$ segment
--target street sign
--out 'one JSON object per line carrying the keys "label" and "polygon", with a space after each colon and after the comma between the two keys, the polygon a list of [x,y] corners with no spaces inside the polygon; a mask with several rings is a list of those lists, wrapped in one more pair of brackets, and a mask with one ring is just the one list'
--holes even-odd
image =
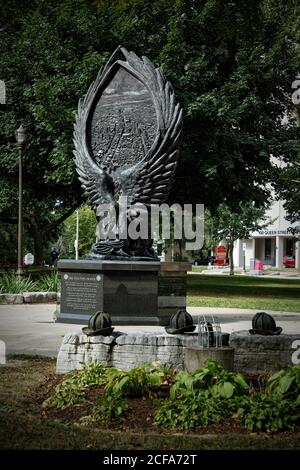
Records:
{"label": "street sign", "polygon": [[31,253],[27,253],[24,257],[24,264],[27,265],[32,265],[34,262],[34,255]]}
{"label": "street sign", "polygon": [[246,244],[244,241],[243,246],[243,251],[246,251]]}

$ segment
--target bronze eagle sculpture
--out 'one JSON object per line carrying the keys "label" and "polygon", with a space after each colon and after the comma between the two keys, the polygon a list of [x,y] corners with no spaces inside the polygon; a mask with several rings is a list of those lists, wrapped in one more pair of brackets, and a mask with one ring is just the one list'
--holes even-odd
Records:
{"label": "bronze eagle sculpture", "polygon": [[[154,204],[159,205],[165,202],[169,191],[177,164],[179,143],[182,126],[182,109],[176,101],[173,89],[161,70],[155,67],[150,60],[145,57],[140,58],[135,54],[119,46],[89,89],[84,98],[80,99],[74,129],[75,163],[81,184],[89,203],[95,211],[98,224],[96,231],[96,243],[92,246],[94,257],[109,258],[127,257],[146,260],[156,258],[151,237],[135,239],[119,236],[126,227],[137,215],[134,205],[142,204],[147,208]],[[120,218],[120,203],[126,200],[126,217]],[[110,208],[118,216],[109,218]],[[109,216],[103,217],[103,206]]]}

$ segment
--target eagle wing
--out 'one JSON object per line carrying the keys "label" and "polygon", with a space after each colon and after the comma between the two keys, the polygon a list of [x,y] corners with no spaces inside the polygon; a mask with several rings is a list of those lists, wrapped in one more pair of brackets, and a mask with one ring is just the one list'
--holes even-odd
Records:
{"label": "eagle wing", "polygon": [[158,127],[158,132],[155,141],[143,160],[133,166],[125,168],[120,171],[120,181],[123,193],[127,196],[129,204],[140,203],[147,204],[159,204],[165,201],[169,191],[177,164],[178,152],[178,146],[181,135],[182,127],[182,110],[179,104],[175,100],[174,90],[171,85],[166,79],[162,71],[154,66],[146,57],[142,57],[142,60],[133,53],[122,48],[122,51],[133,71],[138,70],[139,75],[149,87],[152,95],[157,115]]}
{"label": "eagle wing", "polygon": [[[86,145],[84,121],[87,107],[85,105],[87,97],[79,100],[78,111],[74,128],[73,140],[75,148],[73,152],[75,157],[76,170],[79,176],[79,180],[90,205],[91,205],[96,212],[97,205],[101,204],[114,203],[113,190],[112,192],[113,185],[112,178],[99,166],[92,159]],[[88,92],[89,94],[93,91],[92,86]]]}

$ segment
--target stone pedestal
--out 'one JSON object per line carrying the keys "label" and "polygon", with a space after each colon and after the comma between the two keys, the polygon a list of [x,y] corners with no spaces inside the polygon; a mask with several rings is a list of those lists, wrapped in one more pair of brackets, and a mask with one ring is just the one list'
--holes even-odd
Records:
{"label": "stone pedestal", "polygon": [[145,262],[139,261],[131,262],[101,260],[62,260],[57,263],[61,278],[61,299],[60,310],[56,321],[87,324],[91,315],[97,311],[103,311],[109,313],[114,325],[127,324],[140,325],[144,324],[151,325],[159,324],[157,312],[158,280],[159,262]]}
{"label": "stone pedestal", "polygon": [[130,334],[114,331],[112,336],[100,336],[90,337],[80,333],[70,334],[66,334],[58,354],[56,372],[60,374],[68,372],[72,370],[78,370],[82,369],[84,363],[99,361],[106,367],[115,367],[122,370],[129,370],[138,366],[156,361],[173,366],[177,370],[183,369],[184,355],[185,346],[196,345],[198,340],[197,334],[170,335],[165,333],[134,333]]}
{"label": "stone pedestal", "polygon": [[186,274],[191,265],[184,263],[161,263],[157,261],[138,261],[82,260],[78,261],[70,260],[62,260],[57,264],[61,279],[61,303],[57,313],[57,322],[87,324],[91,315],[97,311],[105,311],[111,315],[113,325],[167,325],[172,314],[180,308],[186,308]]}
{"label": "stone pedestal", "polygon": [[186,308],[187,282],[187,271],[191,270],[192,268],[191,264],[185,263],[165,262],[161,263],[158,275],[158,302],[157,306],[158,310],[158,315],[160,319],[160,324],[164,326],[168,325],[169,323],[170,316],[178,310]]}
{"label": "stone pedestal", "polygon": [[281,369],[287,369],[288,365],[300,364],[300,334],[290,335],[292,334],[283,334],[271,336],[257,335],[252,335],[247,331],[237,331],[230,334],[230,346],[234,348],[235,352],[235,369],[239,371],[243,371],[251,373],[257,373],[274,372]]}
{"label": "stone pedestal", "polygon": [[194,372],[199,369],[205,367],[205,363],[208,358],[218,361],[226,370],[233,371],[234,369],[234,349],[230,347],[225,347],[215,348],[217,347],[202,348],[198,346],[193,346],[191,347],[187,347],[185,351],[184,363],[185,369],[189,372]]}

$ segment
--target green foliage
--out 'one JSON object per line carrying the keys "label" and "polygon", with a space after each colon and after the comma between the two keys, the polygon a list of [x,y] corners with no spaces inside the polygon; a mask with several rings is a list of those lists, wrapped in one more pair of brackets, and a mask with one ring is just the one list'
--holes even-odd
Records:
{"label": "green foliage", "polygon": [[269,379],[267,383],[267,390],[274,394],[276,394],[296,400],[296,404],[300,406],[300,365],[294,365],[289,367],[287,371],[281,370],[273,374]]}
{"label": "green foliage", "polygon": [[21,280],[15,273],[9,274],[4,274],[0,276],[0,293],[9,293],[14,294],[18,293],[40,291],[57,292],[59,289],[60,283],[57,271],[50,272],[51,273],[41,277],[38,281],[33,281],[30,276],[21,278]]}
{"label": "green foliage", "polygon": [[180,398],[181,394],[186,391],[191,392],[198,390],[208,390],[210,395],[214,397],[226,398],[230,398],[236,395],[240,395],[248,392],[249,387],[242,374],[238,373],[228,372],[215,360],[209,359],[206,363],[206,367],[193,373],[189,373],[184,371],[180,372],[176,375],[175,381],[170,390],[170,398],[174,400]]}
{"label": "green foliage", "polygon": [[251,232],[257,231],[269,225],[272,221],[266,219],[265,212],[267,207],[265,206],[256,207],[253,201],[249,202],[245,202],[241,201],[233,211],[231,204],[225,201],[219,205],[214,215],[210,214],[210,212],[206,210],[206,224],[210,234],[210,239],[215,243],[225,239],[229,250],[230,274],[234,274],[233,255],[233,250],[234,242],[238,239],[248,238]]}
{"label": "green foliage", "polygon": [[221,422],[223,418],[228,415],[228,410],[223,400],[210,396],[207,391],[198,390],[194,391],[188,390],[184,390],[177,399],[167,398],[162,404],[156,413],[154,419],[157,424],[167,427],[189,430],[193,430],[201,426],[207,426],[211,424],[217,424]]}
{"label": "green foliage", "polygon": [[[251,431],[269,431],[273,432],[293,429],[300,421],[300,409],[297,397],[299,390],[299,366],[291,366],[288,371],[274,374],[269,380],[265,390],[250,393],[249,387],[242,374],[225,371],[217,361],[209,360],[205,367],[193,373],[179,372],[174,379],[173,373],[171,369],[158,363],[145,364],[126,372],[111,368],[106,368],[100,363],[83,364],[83,370],[70,372],[56,388],[53,394],[43,403],[43,407],[48,408],[54,407],[63,408],[82,403],[88,404],[90,408],[90,419],[97,421],[118,421],[123,419],[128,406],[125,397],[142,397],[145,393],[150,394],[164,384],[169,384],[174,381],[168,397],[164,400],[156,400],[157,410],[154,417],[154,421],[161,426],[186,430],[193,430],[199,427],[222,423],[227,418],[235,418],[244,426]],[[94,404],[87,401],[86,396],[87,389],[93,386],[103,386],[103,392]]]}
{"label": "green foliage", "polygon": [[300,414],[299,405],[293,400],[283,399],[279,394],[268,394],[261,392],[263,393],[255,393],[247,397],[239,397],[235,404],[237,410],[233,417],[237,417],[245,427],[251,431],[271,431],[273,432],[287,430],[293,430],[296,424],[300,419]]}
{"label": "green foliage", "polygon": [[299,401],[294,399],[299,391],[298,384],[295,392],[295,386],[299,378],[299,366],[291,366],[288,372],[281,371],[272,376],[265,391],[249,393],[249,387],[242,374],[226,372],[216,361],[208,361],[206,367],[194,373],[181,372],[177,374],[175,382],[170,391],[169,397],[161,404],[155,415],[155,422],[163,426],[182,429],[196,429],[197,427],[220,423],[226,418],[238,418],[242,425],[251,431],[272,431],[293,430],[296,424],[300,422],[300,416]]}
{"label": "green foliage", "polygon": [[[94,211],[90,208],[85,205],[79,208],[79,244],[78,246],[79,256],[82,256],[91,251],[92,245],[95,241],[96,219]],[[77,216],[75,211],[64,223],[62,228],[62,232],[63,242],[66,246],[69,254],[75,253],[74,243],[76,238],[76,222]]]}
{"label": "green foliage", "polygon": [[98,399],[93,407],[92,412],[92,418],[97,421],[119,421],[123,419],[123,416],[128,407],[126,400],[123,397],[122,393],[114,393],[110,394],[106,393]]}
{"label": "green foliage", "polygon": [[[75,6],[70,0],[37,0],[29,2],[4,2],[1,6],[0,44],[5,44],[0,53],[1,78],[7,85],[7,104],[0,107],[0,219],[6,223],[16,224],[17,203],[16,190],[18,163],[13,131],[22,121],[28,128],[24,165],[24,202],[25,230],[34,241],[35,258],[39,262],[43,260],[42,252],[49,240],[56,236],[60,225],[83,201],[74,167],[72,151],[72,132],[77,103],[117,45],[121,44],[140,55],[146,55],[164,70],[183,106],[185,115],[182,150],[171,200],[181,202],[202,202],[213,211],[226,198],[235,209],[241,201],[255,200],[261,205],[269,195],[266,182],[278,179],[270,163],[270,155],[292,161],[300,150],[295,121],[292,115],[291,84],[299,66],[299,15],[294,1],[262,0],[255,2],[208,0],[154,0],[78,1]],[[282,125],[282,116],[289,116],[288,124]]]}
{"label": "green foliage", "polygon": [[48,408],[64,408],[79,403],[86,402],[85,393],[85,388],[95,385],[103,385],[106,381],[106,370],[101,363],[95,362],[91,362],[87,364],[83,363],[83,369],[79,371],[73,371],[67,374],[67,375],[63,382],[56,387],[54,393],[47,399],[43,402],[43,407]]}
{"label": "green foliage", "polygon": [[76,371],[68,374],[67,378],[64,379],[63,382],[56,387],[54,393],[47,399],[43,403],[43,408],[65,408],[75,404],[85,402],[84,387],[81,385],[78,372]]}
{"label": "green foliage", "polygon": [[30,277],[26,278],[20,278],[15,274],[5,274],[0,277],[0,293],[7,293],[16,294],[26,292],[32,292],[37,290],[37,284]]}
{"label": "green foliage", "polygon": [[37,285],[38,286],[38,290],[43,291],[52,292],[56,292],[59,290],[60,286],[60,280],[57,271],[52,271],[51,273],[40,278]]}
{"label": "green foliage", "polygon": [[232,399],[247,394],[250,389],[242,374],[229,372],[225,370],[217,361],[210,359],[207,362],[205,367],[193,373],[189,373],[184,371],[180,372],[176,375],[175,381],[170,390],[169,397],[161,406],[155,414],[155,422],[166,427],[173,427],[183,429],[195,429],[200,426],[206,426],[210,424],[218,424],[231,413]]}
{"label": "green foliage", "polygon": [[82,363],[83,368],[78,375],[79,384],[83,387],[87,387],[97,385],[104,385],[107,380],[107,373],[108,369],[105,368],[101,362],[95,362],[91,361],[88,363]]}
{"label": "green foliage", "polygon": [[114,394],[116,395],[121,394],[124,396],[142,396],[147,392],[158,387],[169,379],[171,372],[170,368],[159,363],[151,363],[138,367],[134,368],[126,372],[115,369],[110,369],[107,376],[108,380],[106,387],[105,386],[107,394]]}

